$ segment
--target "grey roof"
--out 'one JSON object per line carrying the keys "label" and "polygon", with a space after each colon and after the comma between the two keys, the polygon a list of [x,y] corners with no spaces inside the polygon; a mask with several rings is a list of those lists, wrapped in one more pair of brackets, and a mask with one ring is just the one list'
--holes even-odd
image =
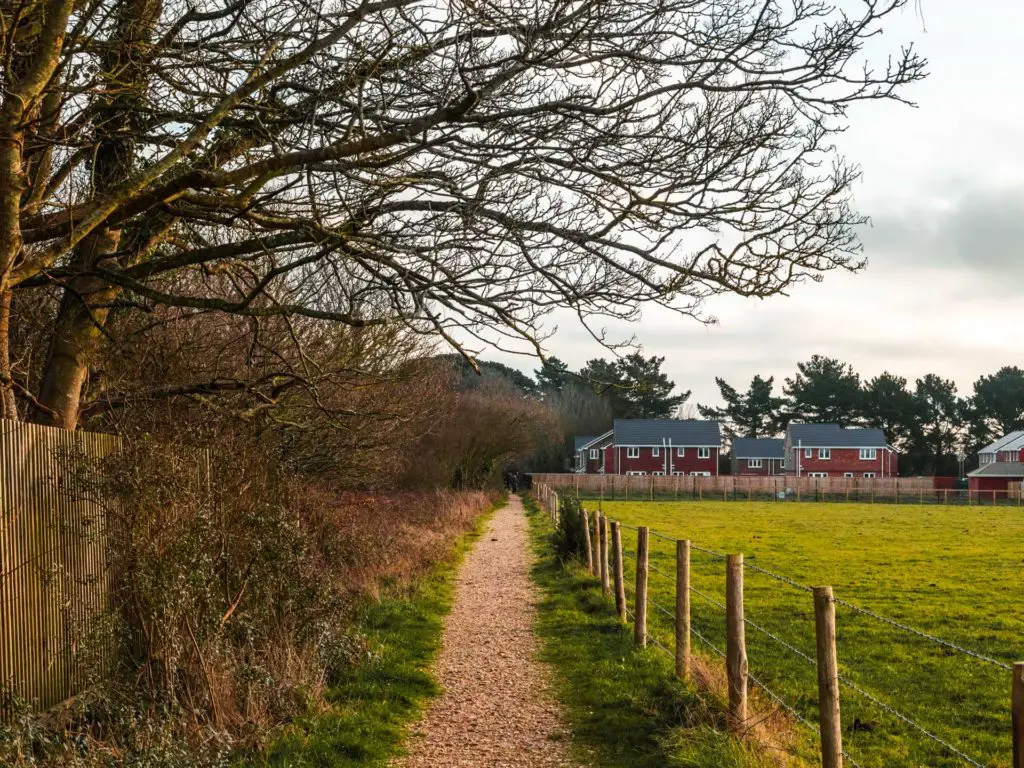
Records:
{"label": "grey roof", "polygon": [[1024,448],[1024,431],[1016,431],[1002,437],[985,447],[980,449],[979,453],[995,453],[1006,450],[1012,450]]}
{"label": "grey roof", "polygon": [[598,436],[574,436],[574,450],[578,451],[591,442],[593,442]]}
{"label": "grey roof", "polygon": [[732,445],[732,456],[736,458],[775,459],[783,460],[784,456],[784,440],[780,438],[763,438],[759,439],[749,438],[734,438]]}
{"label": "grey roof", "polygon": [[970,477],[976,477],[980,476],[989,477],[1008,477],[1024,479],[1024,463],[1016,462],[994,462],[982,466],[967,474]]}
{"label": "grey roof", "polygon": [[615,419],[614,424],[614,441],[616,445],[643,445],[658,446],[670,441],[674,446],[721,447],[721,431],[718,421],[657,419]]}
{"label": "grey roof", "polygon": [[791,424],[788,429],[788,435],[794,447],[798,445],[806,447],[885,448],[888,444],[883,430],[875,428],[842,428],[835,424]]}
{"label": "grey roof", "polygon": [[577,452],[585,448],[591,447],[598,443],[610,444],[613,433],[612,429],[600,435],[594,436],[578,436],[574,437],[575,449]]}

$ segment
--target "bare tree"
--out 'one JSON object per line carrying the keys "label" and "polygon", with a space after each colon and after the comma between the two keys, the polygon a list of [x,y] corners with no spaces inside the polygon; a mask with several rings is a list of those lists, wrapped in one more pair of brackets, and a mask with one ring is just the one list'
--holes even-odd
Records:
{"label": "bare tree", "polygon": [[[859,172],[839,159],[830,141],[856,100],[901,99],[904,87],[923,76],[924,62],[908,48],[874,68],[863,47],[905,0],[588,0],[197,0],[24,0],[2,3],[3,102],[0,109],[0,367],[4,414],[15,415],[16,396],[34,419],[73,428],[102,379],[95,363],[111,339],[111,318],[165,307],[244,316],[258,323],[275,316],[304,316],[359,327],[397,322],[461,345],[516,343],[541,348],[546,313],[567,306],[601,339],[606,318],[633,318],[646,301],[696,315],[704,297],[724,292],[764,297],[832,269],[860,265],[848,188]],[[7,328],[32,290],[49,291],[56,302],[46,358],[35,372],[11,365]],[[202,381],[172,383],[201,391]]]}

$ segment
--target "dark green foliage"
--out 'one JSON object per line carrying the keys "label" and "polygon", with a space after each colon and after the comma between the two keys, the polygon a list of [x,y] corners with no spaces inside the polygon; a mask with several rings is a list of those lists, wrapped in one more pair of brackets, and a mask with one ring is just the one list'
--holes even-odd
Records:
{"label": "dark green foliage", "polygon": [[911,447],[913,464],[922,474],[955,475],[957,470],[955,455],[956,450],[962,446],[965,435],[965,402],[958,396],[956,384],[933,373],[916,381],[915,396],[919,410],[918,425]]}
{"label": "dark green foliage", "polygon": [[702,417],[722,421],[726,432],[730,437],[759,438],[773,437],[779,434],[785,427],[785,399],[773,395],[774,377],[763,378],[759,375],[755,375],[746,393],[741,393],[717,376],[715,380],[722,398],[726,404],[722,409],[708,406],[697,406]]}
{"label": "dark green foliage", "polygon": [[863,406],[863,420],[867,426],[880,428],[885,432],[887,440],[900,451],[905,450],[912,439],[919,431],[918,427],[921,413],[920,405],[913,392],[908,389],[906,379],[887,372],[866,382],[864,389]]}
{"label": "dark green foliage", "polygon": [[575,378],[565,363],[555,356],[551,356],[544,361],[541,368],[535,371],[537,387],[543,394],[560,392]]}
{"label": "dark green foliage", "polygon": [[581,503],[576,497],[566,494],[561,494],[559,522],[552,536],[552,541],[556,552],[562,561],[586,559],[586,546],[583,529],[583,508]]}
{"label": "dark green foliage", "polygon": [[784,391],[789,399],[790,420],[812,423],[836,423],[843,427],[857,424],[863,408],[863,395],[860,378],[851,366],[833,358],[814,355],[809,361],[798,363],[798,373],[785,381]]}
{"label": "dark green foliage", "polygon": [[614,418],[634,419],[645,418],[669,418],[690,397],[690,391],[674,395],[675,385],[662,370],[666,357],[652,356],[646,359],[641,353],[636,352],[611,362],[601,359],[590,360],[579,372],[580,376],[588,380],[596,393],[608,400]]}
{"label": "dark green foliage", "polygon": [[537,386],[531,377],[516,369],[498,362],[481,360],[475,361],[480,370],[478,374],[463,356],[456,354],[439,355],[439,359],[450,361],[452,365],[461,378],[460,388],[464,390],[472,390],[495,380],[504,380],[523,393],[531,395],[537,393]]}
{"label": "dark green foliage", "polygon": [[993,375],[980,377],[974,384],[974,394],[970,404],[974,422],[980,427],[974,431],[985,437],[985,441],[1024,428],[1024,370],[1015,366],[1002,368]]}

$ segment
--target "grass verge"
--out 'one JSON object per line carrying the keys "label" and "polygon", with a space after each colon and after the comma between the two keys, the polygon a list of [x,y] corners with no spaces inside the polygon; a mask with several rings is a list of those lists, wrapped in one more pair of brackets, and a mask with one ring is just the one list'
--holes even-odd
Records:
{"label": "grass verge", "polygon": [[[536,630],[542,639],[541,658],[555,667],[555,692],[568,711],[581,761],[596,768],[760,768],[805,765],[782,749],[769,750],[755,742],[735,738],[726,730],[725,705],[721,695],[676,680],[670,659],[655,649],[639,650],[633,646],[631,634],[618,623],[611,605],[596,583],[578,564],[561,564],[550,545],[551,526],[546,516],[527,498],[535,560],[532,576],[542,591]],[[788,725],[784,724],[773,733],[773,739],[788,740]]]}
{"label": "grass verge", "polygon": [[379,601],[364,604],[359,610],[357,626],[367,639],[367,656],[362,663],[354,665],[328,689],[329,710],[300,720],[289,726],[263,757],[249,761],[249,765],[288,768],[382,768],[401,751],[408,725],[416,720],[429,700],[440,693],[430,669],[440,648],[444,618],[452,608],[456,573],[467,552],[483,533],[493,512],[507,502],[503,498],[486,514],[481,516],[472,530],[459,538],[452,552],[411,588],[385,590]]}

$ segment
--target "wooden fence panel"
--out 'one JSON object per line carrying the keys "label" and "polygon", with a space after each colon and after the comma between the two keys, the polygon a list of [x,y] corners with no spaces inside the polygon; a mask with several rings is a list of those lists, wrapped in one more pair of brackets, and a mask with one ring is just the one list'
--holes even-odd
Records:
{"label": "wooden fence panel", "polygon": [[67,488],[69,473],[81,469],[78,457],[101,458],[120,446],[118,437],[0,420],[0,716],[10,704],[10,693],[38,708],[49,708],[81,690],[91,669],[77,662],[85,651],[101,665],[112,662],[115,638],[85,637],[95,629],[91,620],[109,606],[110,588],[106,552],[105,520],[99,505],[91,500],[72,497]]}
{"label": "wooden fence panel", "polygon": [[926,499],[938,501],[943,495],[937,484],[945,478],[923,477],[848,478],[842,477],[814,478],[805,476],[743,476],[723,475],[707,477],[598,475],[545,473],[533,475],[533,481],[594,498],[643,500],[647,499],[702,498],[715,499],[752,498],[769,499],[784,494],[804,500],[827,499],[872,500],[877,497],[889,500],[920,501]]}

